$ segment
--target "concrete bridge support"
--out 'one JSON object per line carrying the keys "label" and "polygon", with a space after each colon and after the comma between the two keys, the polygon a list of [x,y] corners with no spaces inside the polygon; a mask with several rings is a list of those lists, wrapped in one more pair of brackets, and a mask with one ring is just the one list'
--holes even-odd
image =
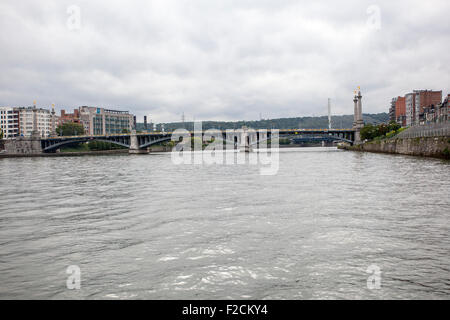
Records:
{"label": "concrete bridge support", "polygon": [[149,152],[148,148],[144,149],[140,149],[139,146],[138,138],[136,132],[136,130],[132,130],[130,137],[130,143],[129,154],[148,154]]}
{"label": "concrete bridge support", "polygon": [[243,126],[241,131],[240,138],[241,136],[240,141],[239,149],[241,152],[245,152],[247,153],[251,151],[250,141],[251,137],[249,134],[248,128],[245,126]]}

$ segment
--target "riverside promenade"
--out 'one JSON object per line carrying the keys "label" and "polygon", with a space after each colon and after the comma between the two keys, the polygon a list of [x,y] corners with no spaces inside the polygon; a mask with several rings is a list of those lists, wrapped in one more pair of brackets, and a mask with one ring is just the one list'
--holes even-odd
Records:
{"label": "riverside promenade", "polygon": [[441,158],[446,159],[450,159],[450,122],[443,123],[430,124],[411,127],[391,138],[366,142],[358,145],[348,146],[341,146],[342,149],[354,151],[361,151],[383,153],[400,154],[417,156]]}

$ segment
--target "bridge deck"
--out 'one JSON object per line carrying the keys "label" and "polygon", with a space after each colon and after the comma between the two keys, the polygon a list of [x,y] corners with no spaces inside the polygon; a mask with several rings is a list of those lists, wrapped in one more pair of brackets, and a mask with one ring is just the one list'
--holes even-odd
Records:
{"label": "bridge deck", "polygon": [[[254,131],[263,130],[267,130],[267,132],[271,132],[274,130],[278,130],[279,134],[287,134],[316,133],[352,133],[356,130],[352,129],[249,129]],[[123,137],[127,137],[131,135],[128,133],[124,133],[122,134],[96,135],[89,135],[67,136],[63,136],[42,138],[42,140],[51,140],[72,139],[95,138],[102,138]],[[168,135],[174,134],[172,132],[147,132],[143,133],[137,133],[137,136]],[[221,130],[209,129],[208,132],[224,132],[227,130]],[[240,129],[236,129],[235,131],[239,132]],[[192,134],[192,131],[187,131]],[[205,132],[205,130],[202,131]]]}

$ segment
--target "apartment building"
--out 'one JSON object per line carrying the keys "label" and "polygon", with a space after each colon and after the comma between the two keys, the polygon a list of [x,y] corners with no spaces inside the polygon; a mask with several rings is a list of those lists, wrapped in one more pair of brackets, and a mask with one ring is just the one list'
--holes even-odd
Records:
{"label": "apartment building", "polygon": [[60,113],[61,113],[60,117],[58,117],[58,125],[62,125],[65,123],[71,122],[76,123],[80,123],[79,109],[75,109],[73,113],[67,113],[63,108]]}
{"label": "apartment building", "polygon": [[127,111],[120,111],[94,107],[83,106],[79,108],[79,114],[80,122],[83,124],[86,134],[93,135],[102,135],[119,134],[125,131],[132,131],[134,120],[134,116]]}
{"label": "apartment building", "polygon": [[0,128],[3,133],[3,138],[6,139],[10,139],[19,136],[19,115],[15,108],[11,107],[0,107]]}
{"label": "apartment building", "polygon": [[416,101],[415,97],[415,93],[413,92],[414,93],[409,93],[405,95],[405,104],[406,122],[406,126],[410,126],[414,124],[415,120],[415,109],[416,111],[415,105],[415,101]]}
{"label": "apartment building", "polygon": [[391,103],[391,105],[389,109],[389,118],[390,122],[395,121],[396,121],[396,104],[397,98],[392,98]]}
{"label": "apartment building", "polygon": [[14,109],[18,112],[19,118],[19,136],[27,137],[31,136],[33,130],[34,120],[34,109],[37,113],[37,129],[41,137],[49,137],[51,133],[51,112],[47,109],[32,107],[20,107]]}
{"label": "apartment building", "polygon": [[424,122],[424,112],[425,108],[432,108],[441,104],[442,100],[442,91],[424,90],[414,90],[415,96],[415,108],[414,117],[415,115],[414,122],[415,124],[419,124]]}
{"label": "apartment building", "polygon": [[396,99],[395,106],[395,121],[402,126],[406,126],[406,110],[405,97],[398,96]]}

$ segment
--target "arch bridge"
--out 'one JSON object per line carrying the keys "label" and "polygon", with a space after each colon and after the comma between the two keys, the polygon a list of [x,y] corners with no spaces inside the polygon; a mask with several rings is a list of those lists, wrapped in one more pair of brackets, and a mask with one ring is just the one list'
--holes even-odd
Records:
{"label": "arch bridge", "polygon": [[[309,140],[313,139],[323,141],[327,140],[342,141],[353,143],[355,136],[355,129],[288,129],[270,130],[257,130],[249,129],[245,128],[237,130],[219,131],[221,130],[209,130],[201,132],[203,141],[211,138],[223,140],[224,144],[229,143],[233,144],[236,149],[239,146],[258,147],[260,143],[272,139],[276,137],[281,138],[304,139]],[[75,136],[69,136],[42,138],[40,142],[41,144],[42,152],[48,153],[55,152],[62,147],[93,141],[99,141],[106,142],[121,146],[129,149],[131,153],[146,153],[148,148],[159,143],[170,141],[172,137],[172,132],[154,132],[150,133],[142,133],[103,135]],[[201,134],[189,132],[192,137],[198,136]]]}

